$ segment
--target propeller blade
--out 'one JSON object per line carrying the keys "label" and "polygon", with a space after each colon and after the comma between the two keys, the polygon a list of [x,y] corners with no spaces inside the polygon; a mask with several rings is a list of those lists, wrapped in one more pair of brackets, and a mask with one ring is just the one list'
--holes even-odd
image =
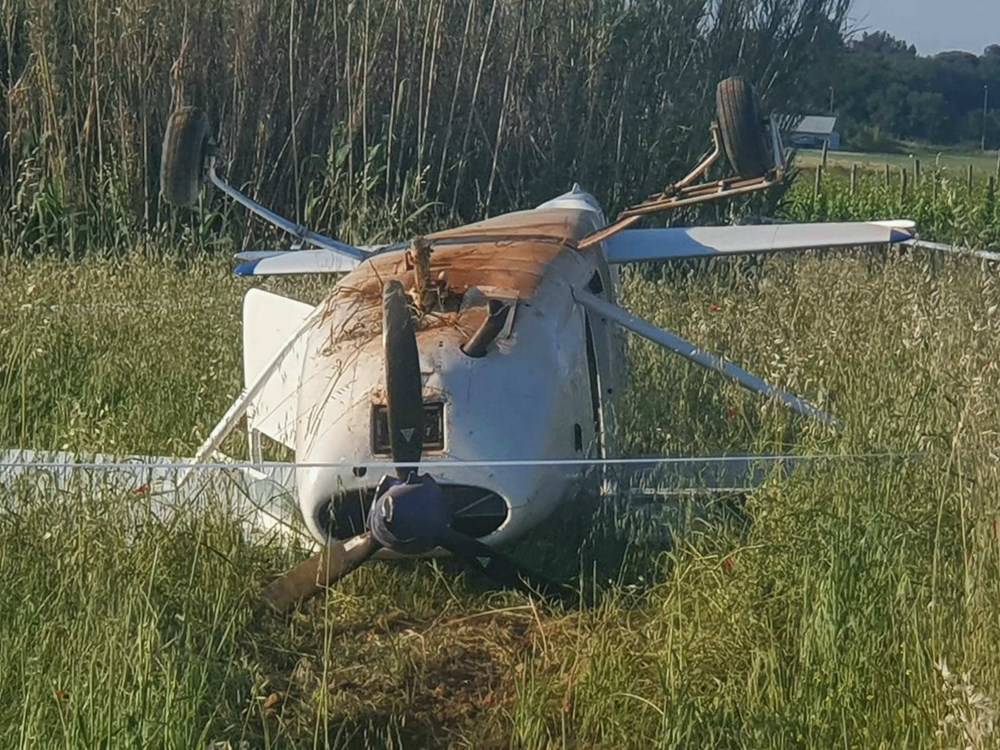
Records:
{"label": "propeller blade", "polygon": [[368,532],[343,541],[332,542],[315,555],[301,563],[268,585],[260,595],[264,603],[277,612],[282,613],[292,609],[295,605],[316,595],[323,589],[351,572],[374,555],[380,549],[378,544]]}
{"label": "propeller blade", "polygon": [[[515,589],[530,595],[537,594],[547,599],[567,600],[571,592],[564,586],[550,580],[538,573],[521,565],[506,555],[471,537],[449,530],[439,541],[439,545],[467,564],[502,586]],[[488,562],[481,562],[484,557]]]}
{"label": "propeller blade", "polygon": [[[419,358],[414,323],[406,293],[400,282],[393,280],[386,283],[383,292],[383,341],[385,368],[387,411],[391,455],[394,463],[418,463],[421,456],[424,431],[424,412]],[[398,477],[405,480],[411,469],[397,468]]]}

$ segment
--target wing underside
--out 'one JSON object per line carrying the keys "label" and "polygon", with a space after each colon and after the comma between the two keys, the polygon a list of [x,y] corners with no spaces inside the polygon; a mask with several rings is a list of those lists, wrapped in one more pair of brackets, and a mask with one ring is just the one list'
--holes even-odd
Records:
{"label": "wing underside", "polygon": [[347,273],[357,268],[361,261],[321,248],[284,251],[249,251],[237,254],[235,258],[240,262],[233,271],[238,276],[261,276],[336,273]]}
{"label": "wing underside", "polygon": [[746,226],[642,229],[624,230],[604,240],[608,263],[619,263],[672,260],[838,248],[905,242],[913,238],[914,222],[900,220],[885,222],[796,224],[777,224]]}
{"label": "wing underside", "polygon": [[193,459],[144,455],[116,456],[104,454],[76,454],[63,451],[38,451],[27,449],[0,450],[0,494],[9,490],[8,502],[18,502],[16,489],[25,483],[30,487],[48,492],[56,499],[72,497],[70,491],[76,489],[87,493],[106,492],[132,498],[136,508],[163,522],[176,518],[178,514],[209,510],[224,510],[255,534],[301,534],[294,497],[294,464],[273,464],[254,469],[238,464],[228,467],[232,460],[220,455],[196,469],[198,482],[181,482],[183,475],[192,468]]}

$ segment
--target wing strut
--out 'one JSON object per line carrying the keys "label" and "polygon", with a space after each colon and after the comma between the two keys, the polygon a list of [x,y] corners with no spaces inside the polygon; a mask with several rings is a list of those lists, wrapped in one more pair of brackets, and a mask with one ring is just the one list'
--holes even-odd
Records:
{"label": "wing strut", "polygon": [[[248,383],[220,420],[203,444],[198,449],[190,463],[196,465],[204,462],[217,451],[225,439],[239,423],[257,396],[299,339],[303,335],[320,319],[326,310],[326,306],[322,304],[316,307],[305,319],[299,327],[259,372],[252,382]],[[178,487],[185,483],[192,473],[192,469],[188,468],[181,473],[177,482]]]}
{"label": "wing strut", "polygon": [[592,312],[615,322],[624,328],[645,338],[705,368],[716,372],[750,390],[767,398],[775,398],[793,411],[835,427],[840,427],[839,421],[803,399],[773,385],[714,354],[705,351],[673,333],[658,327],[634,315],[587,292],[574,290],[574,297],[579,303]]}
{"label": "wing strut", "polygon": [[220,190],[253,213],[299,240],[344,256],[355,261],[363,261],[369,254],[358,248],[310,230],[274,212],[240,192],[217,174],[215,167],[216,157],[209,156],[207,170],[209,180]]}

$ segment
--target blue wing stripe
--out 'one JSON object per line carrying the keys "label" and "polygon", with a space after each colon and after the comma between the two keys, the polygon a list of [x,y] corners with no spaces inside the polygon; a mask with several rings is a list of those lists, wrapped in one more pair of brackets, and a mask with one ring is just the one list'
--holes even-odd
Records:
{"label": "blue wing stripe", "polygon": [[239,277],[253,276],[256,268],[260,260],[253,260],[255,261],[244,262],[237,265],[234,270],[234,274]]}

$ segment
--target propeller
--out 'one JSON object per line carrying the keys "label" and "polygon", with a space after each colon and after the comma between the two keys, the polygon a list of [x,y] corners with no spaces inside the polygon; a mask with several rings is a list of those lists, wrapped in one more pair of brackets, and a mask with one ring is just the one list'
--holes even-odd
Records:
{"label": "propeller", "polygon": [[[389,281],[383,289],[383,344],[385,367],[386,393],[391,455],[394,463],[418,463],[422,450],[423,422],[422,391],[415,331],[404,288],[398,281]],[[268,585],[262,593],[262,601],[278,612],[288,611],[297,603],[310,598],[349,573],[368,560],[385,545],[374,536],[370,529],[347,540],[330,540],[322,550]],[[389,488],[386,476],[376,489],[376,498],[380,499]],[[399,466],[396,473],[404,483],[411,470]]]}
{"label": "propeller", "polygon": [[[430,475],[419,475],[415,467],[397,466],[398,481],[386,476],[380,483],[368,519],[369,531],[383,547],[407,554],[421,554],[440,547],[502,585],[549,596],[558,596],[563,589],[486,545],[453,529],[451,510],[439,485]],[[383,295],[383,335],[388,421],[391,453],[394,464],[417,464],[422,454],[424,408],[418,351],[413,320],[404,288],[397,280],[385,284]]]}
{"label": "propeller", "polygon": [[[383,292],[383,343],[390,452],[394,463],[418,463],[421,457],[424,432],[424,412],[419,357],[414,324],[405,290],[399,281],[392,280],[386,283]],[[400,479],[406,481],[410,468],[397,466],[397,473]]]}
{"label": "propeller", "polygon": [[366,532],[345,541],[331,541],[318,553],[289,571],[268,585],[261,594],[262,601],[277,612],[284,612],[293,608],[297,603],[308,599],[355,569],[374,555],[380,547],[370,533]]}
{"label": "propeller", "polygon": [[430,475],[420,475],[416,469],[422,455],[424,431],[424,411],[419,356],[414,323],[405,289],[398,280],[386,282],[383,291],[383,341],[390,450],[397,476],[384,476],[375,490],[375,499],[368,514],[366,531],[345,541],[331,541],[321,552],[297,566],[264,589],[262,599],[276,611],[285,611],[351,572],[383,548],[407,555],[423,554],[440,547],[503,586],[554,598],[566,596],[567,590],[475,539],[452,529],[452,513],[441,487]]}

